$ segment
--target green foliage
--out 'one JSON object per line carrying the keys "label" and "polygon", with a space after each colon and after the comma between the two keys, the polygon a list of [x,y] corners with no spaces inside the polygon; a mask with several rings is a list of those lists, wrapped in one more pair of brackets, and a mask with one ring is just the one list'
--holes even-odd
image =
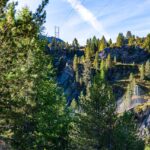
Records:
{"label": "green foliage", "polygon": [[86,59],[90,59],[91,57],[91,50],[89,46],[86,46],[85,51],[85,55]]}
{"label": "green foliage", "polygon": [[94,67],[97,71],[99,68],[99,58],[98,53],[97,51],[95,56],[94,63]]}
{"label": "green foliage", "polygon": [[144,150],[144,142],[139,138],[137,132],[138,134],[138,132],[137,128],[138,129],[136,125],[136,121],[134,119],[134,115],[130,112],[125,112],[124,114],[117,119],[116,124],[114,135],[114,140],[115,144],[113,148],[114,150],[118,149],[116,150]]}
{"label": "green foliage", "polygon": [[149,53],[150,51],[150,34],[148,34],[144,42],[144,47]]}
{"label": "green foliage", "polygon": [[131,83],[133,81],[133,77],[134,79],[133,73],[130,73],[129,80]]}
{"label": "green foliage", "polygon": [[77,118],[78,118],[74,124],[74,128],[72,130],[71,134],[70,149],[78,149],[82,150],[91,149],[89,150],[98,149],[106,149],[119,150],[126,149],[133,150],[131,149],[143,150],[144,146],[143,141],[140,140],[137,135],[137,127],[135,126],[135,122],[131,114],[127,113],[123,114],[123,116],[118,117],[115,112],[116,108],[115,101],[111,88],[106,81],[100,79],[99,75],[97,75],[94,80],[94,82],[90,88],[89,89],[89,93],[85,96],[81,95],[80,100],[80,107],[81,111],[77,114]]}
{"label": "green foliage", "polygon": [[145,65],[145,72],[146,76],[149,76],[150,74],[150,60],[147,60],[146,64]]}
{"label": "green foliage", "polygon": [[134,37],[130,37],[128,40],[128,45],[130,46],[134,46],[135,44],[135,38]]}
{"label": "green foliage", "polygon": [[112,44],[112,39],[109,39],[108,43],[109,47],[111,47],[113,43]]}
{"label": "green foliage", "polygon": [[98,149],[107,148],[108,145],[109,147],[109,142],[112,137],[111,133],[113,126],[112,122],[113,122],[115,114],[114,115],[115,109],[115,104],[114,99],[112,95],[111,88],[106,84],[102,81],[100,80],[99,76],[97,76],[94,81],[93,85],[90,89],[90,96],[81,96],[80,101],[80,106],[82,110],[82,111],[79,115],[79,122],[76,127],[75,130],[76,135],[74,135],[78,140],[73,141],[74,149]]}
{"label": "green foliage", "polygon": [[108,68],[106,69],[111,68],[112,64],[111,57],[109,53],[106,60],[106,68]]}
{"label": "green foliage", "polygon": [[123,34],[119,33],[119,35],[118,35],[116,44],[118,47],[122,47],[124,44],[124,38]]}
{"label": "green foliage", "polygon": [[75,72],[78,70],[78,58],[76,54],[74,57],[73,64],[73,68]]}
{"label": "green foliage", "polygon": [[101,40],[100,39],[99,47],[99,51],[100,51],[104,50],[107,46],[107,42],[104,36],[103,36]]}
{"label": "green foliage", "polygon": [[[0,91],[1,95],[0,110],[0,127],[0,136],[3,137],[5,136],[6,140],[10,140],[13,148],[18,150],[27,149],[66,149],[68,142],[68,135],[67,131],[69,123],[69,116],[67,111],[64,111],[65,100],[62,94],[61,90],[58,89],[54,81],[55,81],[53,69],[51,63],[52,60],[50,56],[46,55],[46,51],[45,46],[48,42],[43,39],[40,39],[39,36],[41,32],[41,26],[45,21],[45,11],[43,10],[48,1],[44,0],[37,10],[35,14],[29,11],[28,8],[24,8],[17,15],[15,9],[15,4],[13,3],[9,4],[8,8],[4,14],[3,18],[0,22],[0,42],[1,40],[0,49]],[[11,133],[8,135],[7,133]]]}
{"label": "green foliage", "polygon": [[127,31],[126,38],[128,39],[132,37],[132,35],[131,31]]}
{"label": "green foliage", "polygon": [[104,59],[102,59],[100,65],[100,70],[104,70],[105,68],[105,63]]}
{"label": "green foliage", "polygon": [[83,77],[83,81],[86,87],[91,84],[91,67],[92,65],[90,59],[85,59],[84,66]]}
{"label": "green foliage", "polygon": [[79,49],[79,44],[77,39],[75,38],[72,43],[73,48],[75,51]]}
{"label": "green foliage", "polygon": [[140,67],[140,79],[143,80],[144,80],[145,76],[144,64],[143,63]]}

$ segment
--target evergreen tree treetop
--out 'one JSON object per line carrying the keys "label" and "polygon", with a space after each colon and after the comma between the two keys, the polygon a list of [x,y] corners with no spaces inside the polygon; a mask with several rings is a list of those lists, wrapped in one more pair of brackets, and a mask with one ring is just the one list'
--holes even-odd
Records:
{"label": "evergreen tree treetop", "polygon": [[127,40],[128,39],[132,37],[132,35],[131,31],[127,31],[126,36]]}
{"label": "evergreen tree treetop", "polygon": [[101,41],[100,39],[99,47],[99,51],[100,51],[104,50],[107,46],[107,42],[104,36],[103,35]]}
{"label": "evergreen tree treetop", "polygon": [[120,34],[118,35],[116,44],[118,47],[122,47],[124,44],[124,37],[122,33],[118,33]]}

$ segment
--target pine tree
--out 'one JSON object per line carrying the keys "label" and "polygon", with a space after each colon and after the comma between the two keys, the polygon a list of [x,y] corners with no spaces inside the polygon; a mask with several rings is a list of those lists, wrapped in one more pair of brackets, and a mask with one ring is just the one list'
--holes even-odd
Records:
{"label": "pine tree", "polygon": [[91,49],[94,54],[97,50],[98,52],[98,41],[96,37],[94,36],[91,41],[91,45],[90,43],[91,47]]}
{"label": "pine tree", "polygon": [[78,82],[80,81],[78,69],[75,73],[75,77],[77,83]]}
{"label": "pine tree", "polygon": [[73,48],[75,51],[79,49],[79,44],[77,39],[75,38],[72,43]]}
{"label": "pine tree", "polygon": [[111,144],[112,136],[111,132],[112,132],[113,125],[112,122],[114,121],[115,103],[112,94],[111,89],[108,85],[103,82],[105,81],[101,81],[98,75],[95,79],[94,83],[90,89],[90,97],[84,96],[83,95],[80,99],[80,104],[82,111],[82,113],[78,116],[80,117],[80,121],[76,128],[77,132],[77,136],[78,140],[76,144],[76,149],[99,149],[108,148]]}
{"label": "pine tree", "polygon": [[105,62],[102,58],[100,65],[100,78],[101,80],[105,80],[105,75],[106,67]]}
{"label": "pine tree", "polygon": [[91,57],[91,50],[89,46],[86,46],[85,51],[85,55],[86,59],[90,59]]}
{"label": "pine tree", "polygon": [[85,57],[83,55],[81,58],[81,64],[84,64],[85,60]]}
{"label": "pine tree", "polygon": [[95,56],[94,63],[94,67],[97,71],[99,68],[99,64],[98,55],[98,51]]}
{"label": "pine tree", "polygon": [[109,39],[109,40],[108,44],[110,48],[112,45],[112,39]]}
{"label": "pine tree", "polygon": [[147,59],[145,66],[145,72],[146,76],[149,76],[150,74],[150,61],[148,60]]}
{"label": "pine tree", "polygon": [[105,63],[104,59],[102,59],[100,65],[100,70],[104,70],[105,68]]}
{"label": "pine tree", "polygon": [[78,58],[76,54],[74,57],[73,64],[73,68],[76,73],[78,69]]}
{"label": "pine tree", "polygon": [[91,83],[91,65],[92,67],[90,59],[85,59],[84,68],[83,73],[82,77],[83,75],[83,81],[86,88],[89,87],[90,87]]}
{"label": "pine tree", "polygon": [[103,51],[107,46],[107,42],[104,36],[103,36],[101,40],[100,39],[99,51]]}
{"label": "pine tree", "polygon": [[109,68],[111,68],[112,62],[111,61],[111,57],[109,53],[106,60],[106,66],[107,70]]}
{"label": "pine tree", "polygon": [[133,77],[134,79],[133,73],[130,73],[129,80],[131,83],[133,81]]}
{"label": "pine tree", "polygon": [[127,31],[126,38],[128,39],[132,37],[132,35],[131,31]]}
{"label": "pine tree", "polygon": [[144,65],[143,63],[140,68],[140,79],[143,80],[144,80],[145,76]]}
{"label": "pine tree", "polygon": [[131,46],[135,45],[135,38],[134,37],[130,37],[128,40],[128,45]]}
{"label": "pine tree", "polygon": [[125,150],[125,149],[132,150],[144,150],[145,145],[143,140],[140,139],[138,133],[138,126],[136,125],[137,123],[135,119],[135,114],[133,114],[133,113],[129,111],[130,112],[125,112],[124,114],[119,117],[118,118],[115,125],[116,126],[114,130],[115,130],[114,137],[114,141],[115,143],[113,149],[116,150],[120,150],[124,149]]}
{"label": "pine tree", "polygon": [[0,110],[0,120],[3,122],[0,122],[1,129],[0,130],[0,136],[10,140],[12,145],[13,149],[59,149],[67,147],[67,141],[68,137],[67,132],[69,122],[67,116],[69,117],[64,110],[65,99],[61,91],[57,87],[55,82],[51,59],[46,53],[45,45],[47,44],[47,40],[39,38],[40,36],[42,24],[45,22],[45,13],[44,8],[48,1],[46,0],[42,2],[42,3],[34,14],[26,8],[22,9],[18,15],[16,14],[15,7],[15,3],[10,3],[0,22],[0,42],[1,40],[0,49],[0,91],[1,95]]}
{"label": "pine tree", "polygon": [[122,47],[124,44],[124,38],[123,34],[119,33],[118,38],[117,36],[117,41],[116,45],[119,47]]}
{"label": "pine tree", "polygon": [[94,149],[110,149],[114,150],[118,149],[121,150],[122,148],[129,149],[139,150],[143,149],[144,145],[138,138],[137,135],[137,128],[135,127],[135,123],[133,119],[130,114],[126,113],[122,116],[118,118],[115,112],[116,108],[115,101],[112,91],[112,88],[106,82],[106,81],[100,79],[99,75],[97,75],[94,80],[94,82],[91,87],[89,91],[88,96],[87,95],[85,96],[81,95],[79,103],[81,110],[77,115],[77,122],[75,122],[74,127],[71,133],[70,149],[78,149],[82,150],[89,149],[93,150]]}
{"label": "pine tree", "polygon": [[143,46],[149,53],[150,51],[150,34],[148,34],[144,42],[144,46]]}

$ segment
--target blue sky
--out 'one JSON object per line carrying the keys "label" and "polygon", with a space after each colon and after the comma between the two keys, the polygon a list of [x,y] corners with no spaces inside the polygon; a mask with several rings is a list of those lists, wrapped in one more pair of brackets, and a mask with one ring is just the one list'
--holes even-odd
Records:
{"label": "blue sky", "polygon": [[[45,25],[46,28],[45,33],[50,36],[54,36],[54,26],[56,25],[60,27],[60,37],[65,41],[71,42],[75,37],[78,38],[80,44],[85,44],[86,39],[91,37],[95,35],[100,38],[103,34],[108,40],[111,36],[114,42],[119,32],[126,34],[126,31],[130,30],[134,34],[140,36],[146,36],[150,31],[150,0],[51,0],[46,8],[47,12],[47,21]],[[40,4],[41,0],[18,0],[19,4],[18,9],[24,6],[28,6],[31,10],[35,11],[39,4]]]}

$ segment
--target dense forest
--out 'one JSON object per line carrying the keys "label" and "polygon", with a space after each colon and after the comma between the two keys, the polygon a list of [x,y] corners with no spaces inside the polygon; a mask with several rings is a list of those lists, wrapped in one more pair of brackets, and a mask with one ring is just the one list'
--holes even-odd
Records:
{"label": "dense forest", "polygon": [[26,7],[19,11],[16,10],[17,3],[6,0],[1,0],[0,5],[0,150],[150,150],[150,33],[145,37],[140,37],[133,35],[131,31],[127,31],[126,35],[119,33],[115,43],[111,40],[106,40],[105,36],[98,38],[95,36],[87,40],[86,46],[81,46],[76,38],[70,44],[54,37],[48,37],[43,34],[43,26],[46,20],[46,13],[45,8],[49,1],[43,0],[34,13]]}

